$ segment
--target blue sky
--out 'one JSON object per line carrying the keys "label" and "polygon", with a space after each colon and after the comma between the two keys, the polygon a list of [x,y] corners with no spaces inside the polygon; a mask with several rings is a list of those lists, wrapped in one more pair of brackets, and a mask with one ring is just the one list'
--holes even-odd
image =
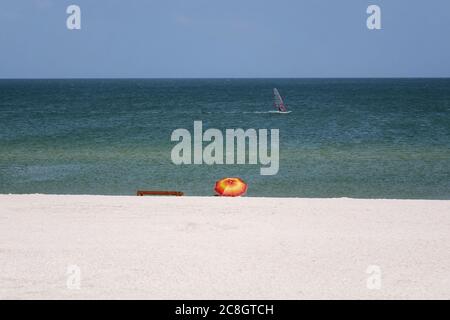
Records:
{"label": "blue sky", "polygon": [[[1,0],[0,5],[0,78],[155,77],[450,77],[450,1],[446,0],[271,0],[70,0]],[[366,26],[366,7],[371,4],[378,4],[382,10],[382,30],[369,31]],[[71,4],[80,5],[82,13],[82,30],[71,31],[66,28],[66,7]]]}

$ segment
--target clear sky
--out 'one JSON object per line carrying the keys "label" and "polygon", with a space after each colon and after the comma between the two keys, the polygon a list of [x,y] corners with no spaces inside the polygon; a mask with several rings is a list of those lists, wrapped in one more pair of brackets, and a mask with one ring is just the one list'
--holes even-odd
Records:
{"label": "clear sky", "polygon": [[[152,77],[450,77],[450,0],[202,0],[0,0],[0,78]],[[380,5],[382,12],[382,30],[368,30],[366,26],[367,8],[371,4]],[[66,7],[74,3],[81,7],[81,30],[67,30],[66,25]]]}

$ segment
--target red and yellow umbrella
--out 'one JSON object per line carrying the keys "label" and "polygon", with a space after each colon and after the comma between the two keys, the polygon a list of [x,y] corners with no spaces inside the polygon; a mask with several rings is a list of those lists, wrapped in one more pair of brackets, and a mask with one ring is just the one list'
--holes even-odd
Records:
{"label": "red and yellow umbrella", "polygon": [[240,196],[246,193],[248,187],[247,185],[242,179],[234,177],[235,178],[225,178],[220,180],[216,182],[215,186],[215,190],[218,195],[223,196],[229,196],[233,197]]}

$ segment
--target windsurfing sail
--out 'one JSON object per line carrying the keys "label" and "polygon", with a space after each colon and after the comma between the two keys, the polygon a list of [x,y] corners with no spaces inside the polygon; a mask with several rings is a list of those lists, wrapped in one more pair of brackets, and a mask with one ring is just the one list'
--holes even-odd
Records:
{"label": "windsurfing sail", "polygon": [[273,89],[274,97],[274,104],[278,111],[282,112],[286,112],[287,110],[286,105],[285,105],[283,100],[277,88],[275,88]]}

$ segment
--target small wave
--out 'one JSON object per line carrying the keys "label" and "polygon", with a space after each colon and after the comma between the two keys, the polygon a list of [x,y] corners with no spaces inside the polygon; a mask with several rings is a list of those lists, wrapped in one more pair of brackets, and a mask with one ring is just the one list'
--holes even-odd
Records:
{"label": "small wave", "polygon": [[290,113],[291,111],[284,112],[274,111],[255,111],[251,112],[242,112],[245,113],[262,114],[271,114],[275,113],[277,114],[282,113],[280,114],[285,113]]}
{"label": "small wave", "polygon": [[274,113],[278,113],[278,111],[204,111],[200,113],[209,114],[265,114]]}
{"label": "small wave", "polygon": [[267,114],[271,112],[267,111],[245,111],[242,113],[253,114]]}

